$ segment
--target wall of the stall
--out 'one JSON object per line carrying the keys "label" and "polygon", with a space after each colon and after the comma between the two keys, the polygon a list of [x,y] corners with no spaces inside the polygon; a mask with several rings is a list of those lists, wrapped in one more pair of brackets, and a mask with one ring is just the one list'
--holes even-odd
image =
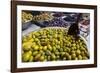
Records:
{"label": "wall of the stall", "polygon": [[[10,73],[10,56],[11,58],[10,53],[10,0],[1,0],[0,5],[0,73]],[[96,5],[98,5],[98,14],[99,12],[98,17],[98,31],[100,31],[99,26],[100,28],[100,19],[99,21],[100,15],[100,7],[99,3],[100,5],[100,0],[26,0],[29,1],[37,1],[48,2],[52,2],[65,3],[80,4]],[[99,73],[100,71],[100,64],[99,66],[100,62],[100,52],[99,54],[100,50],[100,46],[98,46],[98,67],[96,68],[77,69],[62,70],[49,71],[35,72],[34,73]],[[98,37],[100,37],[100,33],[98,33]],[[100,38],[97,39],[100,40]],[[97,42],[100,43],[100,41]],[[27,73],[29,73],[28,71]],[[30,72],[32,73],[34,72]]]}

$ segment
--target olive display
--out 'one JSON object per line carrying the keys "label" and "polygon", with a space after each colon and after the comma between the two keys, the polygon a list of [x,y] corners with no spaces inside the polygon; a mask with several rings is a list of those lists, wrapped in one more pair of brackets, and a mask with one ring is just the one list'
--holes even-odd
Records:
{"label": "olive display", "polygon": [[88,51],[86,43],[84,42],[82,38],[80,38],[76,41],[73,36],[67,34],[67,30],[64,28],[42,28],[44,29],[40,29],[40,30],[29,33],[29,34],[22,37],[22,61],[25,62],[40,62],[53,61],[74,60],[85,60],[89,59],[89,51]]}
{"label": "olive display", "polygon": [[22,13],[22,23],[24,23],[28,22],[32,20],[33,16],[31,13],[23,12]]}
{"label": "olive display", "polygon": [[32,20],[36,22],[38,22],[49,21],[53,19],[53,16],[49,14],[51,13],[45,13],[47,12],[43,13],[42,13],[38,15],[33,16],[33,19]]}

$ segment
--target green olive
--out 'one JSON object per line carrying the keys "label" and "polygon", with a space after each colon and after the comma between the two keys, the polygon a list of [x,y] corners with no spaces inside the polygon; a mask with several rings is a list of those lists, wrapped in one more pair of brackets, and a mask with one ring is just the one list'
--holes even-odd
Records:
{"label": "green olive", "polygon": [[61,56],[61,57],[65,56],[66,53],[64,52],[60,52]]}
{"label": "green olive", "polygon": [[56,51],[56,47],[54,46],[53,45],[52,51],[55,52]]}
{"label": "green olive", "polygon": [[44,46],[43,49],[45,52],[47,50],[47,46]]}
{"label": "green olive", "polygon": [[29,62],[33,62],[33,56],[30,56]]}
{"label": "green olive", "polygon": [[33,51],[33,56],[37,55],[38,53],[38,51]]}
{"label": "green olive", "polygon": [[84,51],[87,50],[83,47],[80,48],[81,51]]}
{"label": "green olive", "polygon": [[66,48],[66,51],[69,53],[71,51],[70,48]]}
{"label": "green olive", "polygon": [[30,42],[26,42],[22,44],[23,50],[26,51],[30,50],[32,45],[32,43]]}
{"label": "green olive", "polygon": [[86,55],[84,51],[81,51],[81,55],[84,56]]}
{"label": "green olive", "polygon": [[48,56],[47,59],[49,62],[51,60],[51,56]]}
{"label": "green olive", "polygon": [[82,52],[78,49],[77,48],[76,55],[80,55],[81,53]]}
{"label": "green olive", "polygon": [[46,52],[46,55],[51,55],[52,53],[48,50],[46,50],[45,54]]}
{"label": "green olive", "polygon": [[[76,39],[71,35],[68,35],[65,29],[61,29],[47,28],[49,29],[44,28],[42,29],[41,29],[38,31],[34,31],[30,33],[28,34],[30,35],[24,36],[23,35],[22,42],[22,61],[25,62],[35,62],[39,61],[43,62],[48,61],[53,61],[68,60],[86,60],[90,58],[90,56],[89,52],[87,48],[87,46],[84,41],[80,38],[78,40],[74,40]],[[35,20],[46,20],[40,16],[41,17],[37,16],[36,16]]]}
{"label": "green olive", "polygon": [[82,60],[82,56],[80,54],[78,57],[79,60]]}
{"label": "green olive", "polygon": [[40,45],[39,50],[42,50],[44,48],[41,46]]}
{"label": "green olive", "polygon": [[40,61],[44,61],[45,59],[46,58],[42,55],[40,58]]}
{"label": "green olive", "polygon": [[72,59],[75,59],[76,55],[75,53],[71,55]]}
{"label": "green olive", "polygon": [[73,50],[72,49],[71,54],[75,54],[75,51]]}
{"label": "green olive", "polygon": [[63,60],[66,60],[66,57],[63,57]]}
{"label": "green olive", "polygon": [[85,51],[85,54],[88,58],[89,56],[89,52],[87,51]]}
{"label": "green olive", "polygon": [[89,59],[85,56],[84,55],[82,59],[85,60]]}
{"label": "green olive", "polygon": [[55,51],[55,55],[59,55],[61,53],[57,51],[56,53]]}
{"label": "green olive", "polygon": [[68,57],[69,55],[69,53],[65,52],[65,56]]}
{"label": "green olive", "polygon": [[72,59],[70,54],[68,57],[68,60],[71,60]]}
{"label": "green olive", "polygon": [[53,60],[57,59],[56,58],[55,54],[51,54],[51,59]]}
{"label": "green olive", "polygon": [[37,42],[40,40],[37,38],[35,38],[34,41]]}
{"label": "green olive", "polygon": [[77,56],[76,58],[75,56],[75,60],[78,60]]}
{"label": "green olive", "polygon": [[37,45],[31,47],[35,50],[39,50],[39,46]]}
{"label": "green olive", "polygon": [[38,54],[33,58],[37,61],[40,59],[41,55],[42,54]]}
{"label": "green olive", "polygon": [[24,62],[28,62],[26,61],[30,60],[31,54],[32,56],[31,51],[27,52],[26,52],[22,55],[22,59]]}
{"label": "green olive", "polygon": [[49,45],[47,46],[50,51],[52,51],[52,49],[51,45]]}
{"label": "green olive", "polygon": [[77,45],[74,43],[73,46],[74,47]]}
{"label": "green olive", "polygon": [[24,36],[22,40],[23,44],[25,42],[27,42],[27,38],[25,37]]}
{"label": "green olive", "polygon": [[58,55],[56,57],[58,61],[60,58],[60,56]]}
{"label": "green olive", "polygon": [[59,51],[62,52],[63,52],[63,48],[60,48]]}

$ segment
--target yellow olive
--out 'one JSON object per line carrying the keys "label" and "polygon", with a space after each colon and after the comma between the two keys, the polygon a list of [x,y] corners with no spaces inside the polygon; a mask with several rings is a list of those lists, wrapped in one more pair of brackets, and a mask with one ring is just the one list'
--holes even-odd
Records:
{"label": "yellow olive", "polygon": [[78,60],[77,56],[76,58],[75,56],[75,60]]}
{"label": "yellow olive", "polygon": [[32,14],[26,12],[22,12],[22,23],[24,23],[28,22],[32,20],[33,16]]}
{"label": "yellow olive", "polygon": [[35,40],[31,38],[29,41],[29,42],[33,42]]}
{"label": "yellow olive", "polygon": [[51,54],[52,61],[53,60],[57,59],[56,58],[55,54]]}
{"label": "yellow olive", "polygon": [[82,60],[82,56],[80,54],[78,57],[79,60]]}
{"label": "yellow olive", "polygon": [[39,50],[39,46],[37,45],[35,45],[34,48],[34,50]]}
{"label": "yellow olive", "polygon": [[85,60],[89,59],[85,56],[84,55],[82,59]]}
{"label": "yellow olive", "polygon": [[84,51],[81,51],[81,55],[84,56],[86,55]]}
{"label": "yellow olive", "polygon": [[72,59],[70,54],[68,57],[68,60],[71,60]]}
{"label": "yellow olive", "polygon": [[33,56],[37,55],[38,53],[38,51],[33,51]]}
{"label": "yellow olive", "polygon": [[76,55],[75,53],[71,55],[72,59],[75,59]]}
{"label": "yellow olive", "polygon": [[51,58],[51,56],[48,56],[47,59],[49,62]]}
{"label": "yellow olive", "polygon": [[74,48],[76,45],[77,44],[73,44]]}
{"label": "yellow olive", "polygon": [[33,62],[33,56],[30,56],[29,62]]}
{"label": "yellow olive", "polygon": [[26,42],[22,44],[23,50],[30,50],[32,45],[32,42]]}
{"label": "yellow olive", "polygon": [[55,55],[59,55],[61,53],[59,52],[55,52]]}
{"label": "yellow olive", "polygon": [[42,55],[40,58],[40,61],[44,61],[45,59],[46,58]]}
{"label": "yellow olive", "polygon": [[83,47],[80,48],[81,51],[84,51],[87,50]]}
{"label": "yellow olive", "polygon": [[89,52],[88,51],[84,51],[86,56],[89,57]]}
{"label": "yellow olive", "polygon": [[62,57],[67,53],[64,52],[62,52],[60,53]]}
{"label": "yellow olive", "polygon": [[52,48],[53,53],[54,52],[56,51],[56,47],[54,45]]}
{"label": "yellow olive", "polygon": [[66,60],[66,57],[63,57],[63,60]]}
{"label": "yellow olive", "polygon": [[52,53],[48,50],[45,51],[46,55],[51,55]]}
{"label": "yellow olive", "polygon": [[44,46],[43,49],[45,52],[47,50],[47,46]]}
{"label": "yellow olive", "polygon": [[72,49],[71,54],[75,54],[75,51],[73,50]]}
{"label": "yellow olive", "polygon": [[22,60],[25,62],[28,62],[26,61],[30,60],[31,54],[32,52],[30,50],[29,52],[25,52],[22,56]]}
{"label": "yellow olive", "polygon": [[42,50],[44,48],[41,46],[40,45],[39,50]]}
{"label": "yellow olive", "polygon": [[23,43],[28,41],[27,40],[27,39],[24,35],[22,39]]}
{"label": "yellow olive", "polygon": [[50,51],[52,51],[52,49],[51,45],[49,45],[47,46]]}
{"label": "yellow olive", "polygon": [[34,41],[37,42],[40,40],[37,38],[35,38]]}
{"label": "yellow olive", "polygon": [[80,55],[81,53],[81,52],[78,48],[76,51],[76,55]]}
{"label": "yellow olive", "polygon": [[23,50],[27,51],[30,50],[31,46],[29,45],[24,45],[23,48]]}

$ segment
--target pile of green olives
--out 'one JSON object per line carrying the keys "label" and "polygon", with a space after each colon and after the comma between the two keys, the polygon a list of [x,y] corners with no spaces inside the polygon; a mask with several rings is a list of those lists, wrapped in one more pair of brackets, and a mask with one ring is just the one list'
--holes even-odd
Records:
{"label": "pile of green olives", "polygon": [[74,37],[72,35],[68,35],[65,29],[59,29],[61,28],[57,29],[51,28],[46,29],[48,28],[44,28],[38,31],[31,32],[29,35],[25,36],[22,37],[22,61],[25,62],[39,62],[52,61],[56,61],[71,60],[85,60],[89,59],[89,54],[86,43],[81,39],[83,38],[80,38],[76,41]]}
{"label": "pile of green olives", "polygon": [[33,16],[31,13],[22,12],[22,23],[24,23],[28,22],[32,20]]}
{"label": "pile of green olives", "polygon": [[53,16],[46,12],[44,13],[39,14],[41,15],[37,15],[33,16],[33,20],[32,18],[33,21],[38,22],[49,21],[53,19]]}

